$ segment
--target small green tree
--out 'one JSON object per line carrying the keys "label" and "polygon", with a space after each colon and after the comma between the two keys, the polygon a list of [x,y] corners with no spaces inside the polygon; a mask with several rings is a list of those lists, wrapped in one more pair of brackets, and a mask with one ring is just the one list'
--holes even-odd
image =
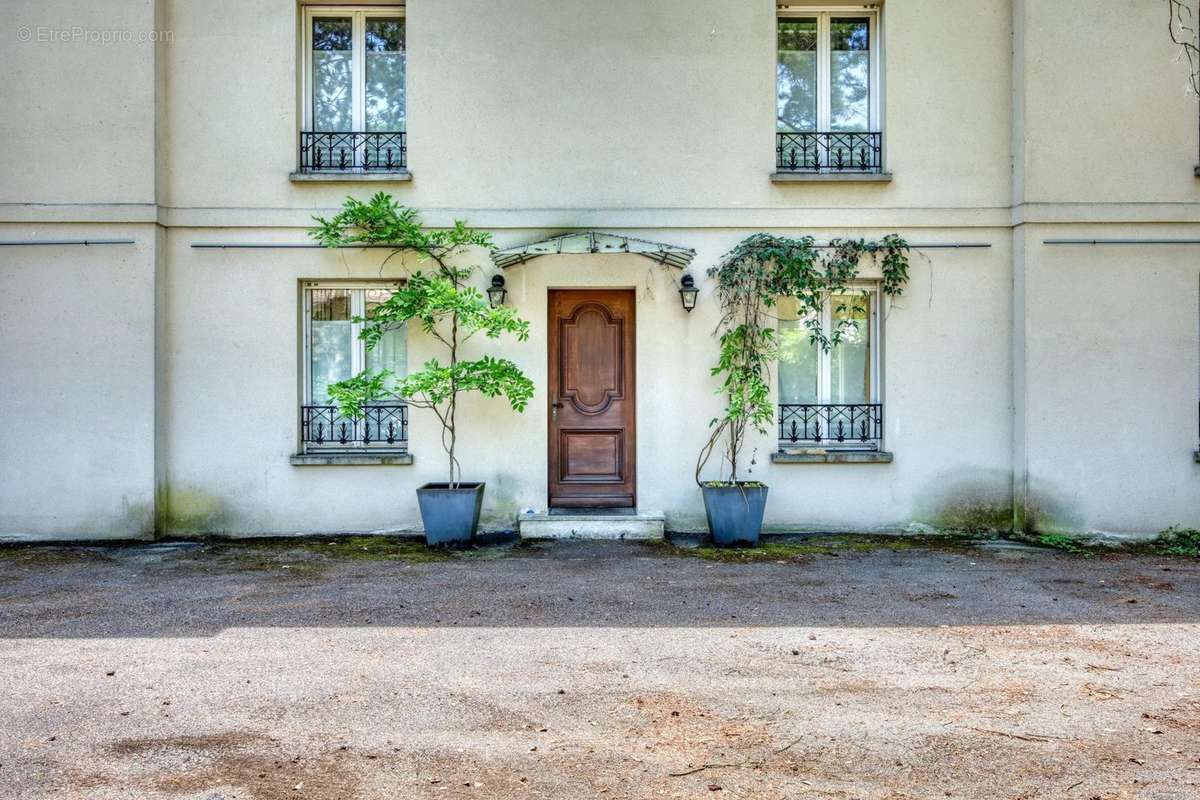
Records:
{"label": "small green tree", "polygon": [[881,289],[886,296],[901,295],[908,280],[908,244],[894,233],[876,241],[857,239],[834,239],[822,256],[812,237],[790,238],[761,233],[745,238],[707,272],[714,279],[721,316],[718,327],[720,355],[711,373],[722,378],[719,393],[727,398],[722,414],[710,422],[711,433],[700,452],[695,473],[696,482],[702,485],[701,472],[722,442],[724,460],[728,465],[729,483],[737,484],[740,459],[750,427],[765,436],[776,415],[769,384],[771,363],[779,356],[772,309],[781,297],[795,297],[811,341],[827,351],[839,343],[847,329],[856,324],[847,317],[827,335],[821,324],[821,311],[828,297],[846,292],[850,283],[857,277],[863,256],[874,259],[882,271]]}
{"label": "small green tree", "polygon": [[490,234],[468,228],[461,220],[448,229],[424,229],[416,210],[402,206],[389,195],[381,191],[365,203],[348,196],[341,212],[329,219],[318,217],[310,235],[326,247],[381,246],[392,248],[386,260],[397,254],[413,253],[434,266],[429,274],[417,271],[366,319],[356,318],[363,326],[361,336],[369,350],[377,345],[384,333],[409,321],[418,321],[423,331],[443,344],[448,352],[447,364],[432,358],[418,371],[401,377],[386,371],[368,371],[329,386],[329,393],[345,416],[362,417],[364,405],[382,399],[400,399],[414,407],[432,410],[442,424],[442,442],[448,457],[450,486],[455,488],[462,479],[457,454],[457,416],[460,392],[476,391],[488,397],[504,396],[515,411],[523,411],[533,394],[533,382],[510,360],[485,355],[476,360],[462,360],[459,353],[465,343],[480,332],[492,340],[508,333],[523,342],[529,338],[529,324],[508,307],[492,308],[484,294],[467,282],[479,267],[458,264],[470,248],[493,248]]}

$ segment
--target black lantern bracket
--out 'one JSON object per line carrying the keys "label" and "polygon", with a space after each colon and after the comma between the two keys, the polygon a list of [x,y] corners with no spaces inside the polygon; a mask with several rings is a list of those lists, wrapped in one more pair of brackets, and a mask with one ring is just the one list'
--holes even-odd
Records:
{"label": "black lantern bracket", "polygon": [[491,308],[499,308],[504,305],[507,294],[504,277],[498,273],[492,276],[490,287],[486,291],[489,301]]}
{"label": "black lantern bracket", "polygon": [[679,292],[683,309],[689,313],[696,307],[699,291],[695,284],[693,276],[689,273],[685,273],[681,278]]}

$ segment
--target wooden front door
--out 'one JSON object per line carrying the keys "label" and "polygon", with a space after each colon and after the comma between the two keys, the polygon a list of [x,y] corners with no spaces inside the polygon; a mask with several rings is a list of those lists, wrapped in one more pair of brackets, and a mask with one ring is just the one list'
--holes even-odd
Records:
{"label": "wooden front door", "polygon": [[635,507],[635,397],[634,348],[635,298],[633,290],[549,290],[549,502],[551,507]]}

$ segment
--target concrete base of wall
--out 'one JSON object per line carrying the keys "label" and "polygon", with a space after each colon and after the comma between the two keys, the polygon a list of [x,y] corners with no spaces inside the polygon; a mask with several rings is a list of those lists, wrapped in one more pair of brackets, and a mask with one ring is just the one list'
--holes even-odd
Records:
{"label": "concrete base of wall", "polygon": [[658,541],[664,539],[665,517],[662,513],[641,513],[617,516],[581,513],[577,514],[543,514],[524,516],[518,520],[518,531],[522,539],[593,539],[616,540],[647,540]]}

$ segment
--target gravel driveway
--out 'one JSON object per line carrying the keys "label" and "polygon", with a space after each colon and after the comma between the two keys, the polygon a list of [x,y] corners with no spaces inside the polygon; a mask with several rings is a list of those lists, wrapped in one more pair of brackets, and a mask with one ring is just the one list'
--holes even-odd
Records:
{"label": "gravel driveway", "polygon": [[1183,559],[1118,555],[1088,558],[1017,547],[914,548],[836,551],[755,563],[722,563],[669,547],[614,543],[495,547],[443,558],[412,547],[376,551],[313,543],[302,545],[170,545],[72,549],[6,548],[0,551],[0,794],[5,798],[172,798],[272,800],[379,798],[979,798],[1200,798],[1200,563]]}

